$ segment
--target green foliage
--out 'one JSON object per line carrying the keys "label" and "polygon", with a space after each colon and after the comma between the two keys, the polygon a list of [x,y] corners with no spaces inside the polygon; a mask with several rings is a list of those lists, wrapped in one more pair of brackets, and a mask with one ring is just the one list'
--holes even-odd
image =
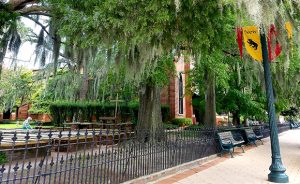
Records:
{"label": "green foliage", "polygon": [[[54,123],[59,126],[69,118],[69,120],[73,121],[92,121],[92,117],[94,114],[99,122],[99,117],[114,117],[115,109],[116,107],[114,103],[110,103],[88,102],[79,102],[58,101],[50,104],[50,112]],[[139,106],[138,103],[130,103],[126,104],[122,103],[118,105],[118,110],[121,116],[121,121],[129,118],[134,123],[136,123],[137,119]],[[166,121],[170,118],[170,110],[168,106],[162,106],[162,112],[163,120]]]}
{"label": "green foliage", "polygon": [[16,70],[18,71],[8,70],[4,70],[0,82],[0,98],[1,102],[0,106],[0,110],[6,110],[11,109],[11,111],[14,106],[19,106],[25,103],[31,102],[32,99],[31,92],[35,90],[38,83],[34,83],[33,76],[32,72],[21,69]]}
{"label": "green foliage", "polygon": [[[129,81],[125,78],[125,73],[131,73],[127,71],[124,64],[118,65],[104,58],[109,57],[100,52],[105,52],[104,50],[100,50],[95,59],[90,60],[87,69],[88,77],[89,75],[87,94],[85,100],[89,100],[93,101],[97,100],[102,102],[112,100],[117,98],[117,95],[119,100],[123,100],[127,102],[133,100],[137,93],[137,86],[135,82]],[[68,100],[73,101],[80,100],[80,92],[82,89],[84,76],[76,71],[64,69],[65,70],[58,70],[57,75],[49,79],[45,88],[42,96],[44,96],[45,100],[55,101],[62,100]]]}
{"label": "green foliage", "polygon": [[192,121],[192,119],[190,118],[176,118],[172,120],[172,124],[180,126],[188,126],[193,124]]}
{"label": "green foliage", "polygon": [[50,113],[49,108],[49,104],[52,102],[39,100],[37,101],[33,101],[32,105],[28,112],[32,114],[48,114]]}
{"label": "green foliage", "polygon": [[146,82],[158,85],[163,87],[164,86],[168,85],[170,80],[170,77],[174,77],[176,70],[175,71],[174,59],[174,55],[168,54],[170,55],[164,55],[159,58],[157,62],[157,66],[155,67],[154,68],[153,72],[150,74]]}
{"label": "green foliage", "polygon": [[6,154],[2,152],[0,152],[0,165],[4,164],[8,161],[7,158]]}
{"label": "green foliage", "polygon": [[224,96],[223,101],[224,107],[223,107],[226,111],[227,112],[237,112],[241,115],[248,117],[255,117],[258,119],[265,119],[264,117],[266,116],[266,112],[264,108],[264,104],[262,104],[253,100],[249,94],[242,93],[241,91],[233,89],[229,89],[228,93]]}
{"label": "green foliage", "polygon": [[170,129],[175,129],[179,127],[179,125],[172,124],[168,123],[163,123],[163,126],[164,128],[169,130]]}
{"label": "green foliage", "polygon": [[205,95],[200,94],[202,95],[198,97],[193,97],[192,103],[193,107],[193,110],[196,118],[198,122],[202,122],[202,123],[204,122],[205,110]]}
{"label": "green foliage", "polygon": [[0,4],[0,37],[3,33],[3,29],[12,24],[14,24],[16,19],[19,14],[11,10],[11,9],[9,4],[5,4],[5,3],[1,1]]}
{"label": "green foliage", "polygon": [[299,53],[300,49],[299,46],[294,46],[288,53],[284,53],[278,58],[276,63],[271,63],[273,78],[273,83],[275,95],[276,103],[276,112],[279,113],[284,110],[288,110],[291,107],[300,106],[300,92],[299,94],[300,89],[299,85],[300,79],[300,66],[299,61],[300,57]]}
{"label": "green foliage", "polygon": [[[156,66],[155,61],[159,62],[159,58],[165,54],[169,54],[174,49],[178,51],[184,50],[189,54],[193,54],[202,55],[205,60],[210,60],[213,65],[216,56],[210,54],[213,52],[218,52],[223,49],[228,37],[228,33],[233,33],[232,28],[235,24],[233,3],[225,3],[214,1],[188,1],[182,2],[179,6],[175,0],[152,1],[127,0],[129,1],[105,0],[100,2],[93,0],[88,1],[79,6],[77,1],[68,1],[48,0],[53,6],[53,14],[63,18],[58,20],[60,25],[60,34],[69,38],[71,43],[75,43],[82,47],[93,46],[98,47],[100,43],[106,47],[111,48],[112,46],[118,48],[118,52],[116,60],[125,61],[131,68],[137,67],[128,73],[134,75],[134,78],[140,78],[139,74],[143,75],[144,79],[148,79],[149,73],[154,75],[153,79],[158,77],[161,79],[163,75],[155,75],[161,73],[162,70],[154,71],[152,65]],[[161,80],[153,80],[157,82],[165,81],[166,77]]]}

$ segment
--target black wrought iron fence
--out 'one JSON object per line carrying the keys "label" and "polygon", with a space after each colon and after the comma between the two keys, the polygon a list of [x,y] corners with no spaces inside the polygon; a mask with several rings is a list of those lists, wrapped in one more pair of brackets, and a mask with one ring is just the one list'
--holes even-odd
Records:
{"label": "black wrought iron fence", "polygon": [[[218,149],[215,139],[215,130],[209,129],[188,129],[182,128],[171,130],[162,130],[159,134],[141,139],[139,135],[148,134],[142,130],[134,131],[125,128],[123,129],[71,130],[67,131],[35,130],[26,131],[20,130],[14,131],[4,130],[0,131],[0,184],[17,183],[55,183],[59,184],[64,183],[119,183],[156,172],[217,153]],[[290,129],[288,124],[277,125],[279,133]],[[260,129],[265,137],[269,136],[269,130],[268,126],[261,126]]]}
{"label": "black wrought iron fence", "polygon": [[[252,127],[255,133],[256,132],[258,134],[260,134],[260,132],[263,136],[265,138],[270,136],[270,129],[268,124],[263,124],[265,125],[260,125],[254,126]],[[279,123],[277,124],[278,132],[279,133],[281,133],[286,131],[290,129],[290,124],[288,123]]]}
{"label": "black wrought iron fence", "polygon": [[163,135],[152,136],[145,139],[139,139],[136,131],[132,131],[128,129],[116,130],[109,129],[103,130],[51,131],[36,130],[26,131],[19,130],[14,132],[8,131],[4,131],[0,132],[0,160],[1,164],[0,171],[0,183],[54,183],[58,184],[65,183],[119,183],[159,171],[216,153],[215,132],[210,129],[187,129],[182,128],[173,130],[164,130],[159,133]]}

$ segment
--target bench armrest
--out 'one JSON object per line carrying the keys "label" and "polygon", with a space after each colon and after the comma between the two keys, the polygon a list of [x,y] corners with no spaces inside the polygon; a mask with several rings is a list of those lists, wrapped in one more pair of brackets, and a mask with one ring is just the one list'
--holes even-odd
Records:
{"label": "bench armrest", "polygon": [[[221,140],[221,144],[224,145],[233,145],[232,140],[228,138],[224,138],[222,139]],[[229,141],[229,144],[224,144],[223,141]]]}
{"label": "bench armrest", "polygon": [[237,138],[237,141],[244,141],[244,138],[240,135],[235,137]]}

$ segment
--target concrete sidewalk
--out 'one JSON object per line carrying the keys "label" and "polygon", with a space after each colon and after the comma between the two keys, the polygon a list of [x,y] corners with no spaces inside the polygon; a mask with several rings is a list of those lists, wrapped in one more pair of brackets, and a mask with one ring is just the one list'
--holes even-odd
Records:
{"label": "concrete sidewalk", "polygon": [[[200,184],[259,184],[272,183],[267,181],[267,178],[270,171],[268,169],[271,163],[271,154],[270,137],[264,139],[264,145],[260,145],[258,141],[258,147],[251,146],[247,146],[246,153],[242,153],[241,149],[237,149],[233,159],[228,156],[229,155],[214,159],[214,160],[197,167],[163,178],[151,183],[160,184]],[[289,183],[296,184],[300,184],[300,129],[296,129],[285,132],[279,135],[279,139],[281,148],[282,161],[287,170],[286,173],[289,177]]]}

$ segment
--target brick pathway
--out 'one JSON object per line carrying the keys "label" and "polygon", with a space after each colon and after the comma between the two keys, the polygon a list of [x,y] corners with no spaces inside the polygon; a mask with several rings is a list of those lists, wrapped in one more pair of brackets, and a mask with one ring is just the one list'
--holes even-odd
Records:
{"label": "brick pathway", "polygon": [[[271,157],[270,138],[265,138],[263,146],[258,143],[259,147],[247,146],[244,154],[238,147],[233,159],[228,156],[229,155],[217,158],[212,161],[197,167],[163,178],[151,183],[160,184],[236,184],[259,184],[272,183],[267,181],[267,177],[269,173],[268,169],[271,163]],[[289,183],[296,184],[300,184],[300,129],[292,130],[280,134],[279,138],[283,163],[287,169],[286,173],[289,177]]]}

